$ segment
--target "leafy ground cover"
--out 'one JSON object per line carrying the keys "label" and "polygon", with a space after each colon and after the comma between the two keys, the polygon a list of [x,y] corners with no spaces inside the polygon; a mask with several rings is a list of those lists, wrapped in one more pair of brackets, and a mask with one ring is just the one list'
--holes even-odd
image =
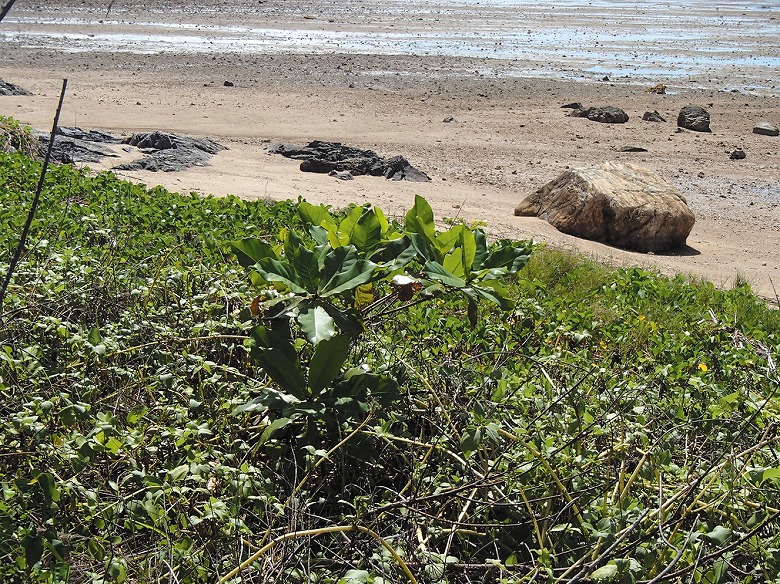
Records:
{"label": "leafy ground cover", "polygon": [[[572,255],[519,242],[488,243],[481,231],[457,225],[438,232],[424,200],[396,223],[369,206],[338,213],[303,203],[247,201],[179,195],[63,167],[52,167],[26,253],[16,269],[0,318],[0,580],[11,582],[646,582],[773,582],[780,572],[780,488],[778,375],[780,316],[742,284],[729,291],[636,269],[611,269]],[[0,154],[0,268],[5,272],[39,176],[40,165],[19,153]]]}

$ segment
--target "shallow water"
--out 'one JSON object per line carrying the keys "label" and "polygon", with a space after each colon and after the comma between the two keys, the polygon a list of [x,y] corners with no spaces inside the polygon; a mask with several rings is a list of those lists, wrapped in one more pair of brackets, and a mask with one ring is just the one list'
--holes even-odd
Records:
{"label": "shallow water", "polygon": [[191,11],[173,8],[147,12],[144,21],[128,18],[130,14],[114,11],[109,19],[101,20],[74,12],[75,17],[62,18],[19,12],[4,21],[0,41],[20,46],[73,51],[101,51],[147,53],[340,53],[467,57],[518,62],[517,70],[532,70],[555,75],[607,76],[627,79],[728,77],[740,85],[773,90],[780,70],[780,5],[735,0],[710,3],[699,0],[679,0],[674,4],[601,0],[556,2],[524,0],[438,0],[370,2],[366,0],[317,2],[275,3],[272,13],[241,1],[219,11],[219,22],[208,8]]}

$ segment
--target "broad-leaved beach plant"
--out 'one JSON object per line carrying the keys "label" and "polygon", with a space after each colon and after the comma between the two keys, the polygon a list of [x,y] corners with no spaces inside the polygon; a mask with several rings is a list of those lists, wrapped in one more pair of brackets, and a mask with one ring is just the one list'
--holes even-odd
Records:
{"label": "broad-leaved beach plant", "polygon": [[503,240],[489,246],[484,230],[457,225],[438,233],[431,207],[420,195],[407,213],[403,227],[392,225],[378,206],[355,206],[339,220],[324,206],[301,202],[298,209],[311,237],[309,241],[287,229],[282,229],[276,246],[252,237],[232,243],[241,265],[248,269],[251,282],[262,291],[252,302],[252,314],[262,322],[251,331],[251,356],[275,384],[243,407],[249,410],[266,408],[277,413],[276,419],[269,425],[261,441],[267,440],[275,431],[303,417],[330,422],[337,410],[344,419],[366,413],[372,406],[388,407],[398,395],[398,384],[389,370],[372,372],[366,365],[344,369],[355,341],[373,324],[405,307],[448,293],[459,293],[468,297],[468,318],[475,323],[477,300],[488,300],[507,310],[514,306],[501,279],[522,269],[531,254],[530,243]]}

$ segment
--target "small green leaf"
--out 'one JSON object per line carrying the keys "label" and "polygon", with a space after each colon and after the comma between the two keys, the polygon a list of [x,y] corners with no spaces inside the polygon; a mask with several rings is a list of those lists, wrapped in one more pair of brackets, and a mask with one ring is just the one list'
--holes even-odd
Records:
{"label": "small green leaf", "polygon": [[360,259],[354,246],[333,249],[325,256],[318,291],[321,296],[332,296],[355,288],[370,281],[378,265],[366,259]]}
{"label": "small green leaf", "polygon": [[241,266],[245,268],[251,267],[263,258],[268,257],[276,258],[276,255],[271,247],[261,240],[254,238],[244,238],[244,239],[232,242],[231,247],[236,255]]}
{"label": "small green leaf", "polygon": [[447,286],[455,288],[463,288],[466,284],[465,280],[457,277],[436,261],[428,261],[423,268],[423,272],[430,278],[438,281]]}
{"label": "small green leaf", "polygon": [[60,491],[56,483],[52,474],[48,473],[41,473],[37,476],[36,480],[42,491],[46,500],[49,502],[56,502],[60,500]]}
{"label": "small green leaf", "polygon": [[327,207],[321,204],[316,206],[304,201],[302,201],[298,206],[299,214],[303,221],[312,225],[325,227],[326,229],[330,226],[335,226],[335,222],[333,218],[330,214]]}
{"label": "small green leaf", "polygon": [[456,225],[444,232],[437,234],[435,238],[435,243],[437,248],[442,254],[446,254],[456,246],[457,242],[461,239],[463,230],[467,229],[462,225]]}
{"label": "small green leaf", "polygon": [[254,345],[251,349],[251,355],[261,368],[268,374],[271,379],[298,399],[303,399],[306,394],[306,386],[300,366],[299,358],[292,344],[286,339],[263,326],[259,326],[252,330],[251,339]]}
{"label": "small green leaf", "polygon": [[[337,234],[340,245],[343,246],[355,245],[352,241],[353,231],[364,211],[363,207],[353,207],[344,219],[339,223]],[[333,247],[337,247],[335,244]]]}
{"label": "small green leaf", "polygon": [[483,298],[499,305],[502,310],[510,310],[515,307],[515,302],[510,298],[508,289],[500,282],[496,280],[486,280],[474,285],[470,288],[478,295]]}
{"label": "small green leaf", "polygon": [[471,268],[470,269],[475,271],[483,269],[483,264],[488,255],[487,237],[482,229],[477,229],[472,232],[474,237],[475,247],[475,253]]}
{"label": "small green leaf", "polygon": [[435,231],[434,216],[431,207],[423,197],[416,195],[414,205],[407,213],[405,217],[405,227],[407,231],[425,236],[432,243],[435,239]]}
{"label": "small green leaf", "polygon": [[443,267],[455,276],[461,278],[465,277],[465,269],[463,253],[463,248],[456,248],[444,257]]}
{"label": "small green leaf", "polygon": [[733,535],[733,531],[729,529],[722,526],[716,526],[713,530],[706,534],[706,536],[710,541],[719,545],[724,545],[731,539]]}
{"label": "small green leaf", "polygon": [[91,345],[98,345],[102,340],[98,327],[93,327],[90,331],[88,335],[88,340]]}
{"label": "small green leaf", "polygon": [[320,268],[319,257],[322,247],[314,251],[307,249],[303,241],[294,233],[289,232],[285,244],[285,258],[290,264],[295,272],[295,282],[309,292],[314,292],[318,281]]}
{"label": "small green leaf", "polygon": [[401,269],[414,259],[418,254],[417,249],[413,246],[409,237],[406,236],[385,242],[376,248],[370,256],[370,260],[380,264],[384,264],[383,268],[389,272]]}
{"label": "small green leaf", "polygon": [[470,456],[475,451],[479,448],[483,441],[482,428],[475,426],[469,426],[461,436],[460,441],[461,449],[466,457]]}
{"label": "small green leaf", "polygon": [[125,582],[127,577],[126,568],[124,564],[121,560],[113,559],[109,562],[106,568],[106,574],[117,584],[121,584]]}
{"label": "small green leaf", "polygon": [[350,350],[350,338],[345,335],[337,335],[319,343],[316,348],[309,367],[309,375],[308,384],[314,398],[338,376]]}
{"label": "small green leaf", "polygon": [[616,580],[619,571],[617,565],[610,563],[594,571],[591,575],[591,579],[598,584],[612,582]]}
{"label": "small green leaf", "polygon": [[343,311],[339,309],[331,303],[327,302],[321,305],[324,310],[333,318],[338,328],[343,332],[347,334],[354,339],[360,336],[365,330],[362,317],[360,312],[353,308],[349,308]]}
{"label": "small green leaf", "polygon": [[717,560],[713,565],[712,571],[713,575],[713,580],[712,584],[721,584],[725,581],[728,574],[728,568],[729,566],[727,562],[722,560]]}
{"label": "small green leaf", "polygon": [[359,218],[352,231],[350,237],[350,242],[359,250],[365,252],[369,251],[375,247],[380,243],[382,236],[382,225],[373,208],[364,212]]}
{"label": "small green leaf", "polygon": [[296,271],[291,264],[285,261],[269,258],[263,258],[259,263],[257,267],[257,272],[264,281],[270,283],[277,282],[281,283],[285,286],[292,292],[298,294],[306,294],[305,282],[299,284],[299,277]]}
{"label": "small green leaf", "polygon": [[290,424],[293,420],[286,417],[275,419],[272,423],[265,427],[261,435],[258,440],[259,445],[262,445],[268,442],[277,432]]}
{"label": "small green leaf", "polygon": [[342,578],[338,580],[337,584],[366,584],[369,582],[370,574],[366,570],[349,569]]}
{"label": "small green leaf", "polygon": [[316,345],[322,341],[329,339],[336,334],[334,319],[318,304],[308,302],[300,305],[297,320],[306,339],[311,344]]}
{"label": "small green leaf", "polygon": [[319,245],[324,245],[329,243],[329,231],[324,227],[317,225],[309,225],[309,232],[311,236],[315,241]]}
{"label": "small green leaf", "polygon": [[168,480],[172,482],[178,482],[185,479],[189,474],[190,468],[190,464],[184,464],[178,466],[168,471],[167,470]]}

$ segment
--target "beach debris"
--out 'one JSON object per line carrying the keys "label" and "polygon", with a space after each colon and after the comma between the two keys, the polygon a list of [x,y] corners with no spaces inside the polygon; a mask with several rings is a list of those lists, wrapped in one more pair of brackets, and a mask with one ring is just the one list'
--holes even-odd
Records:
{"label": "beach debris", "polygon": [[651,111],[646,111],[643,115],[642,119],[645,121],[656,122],[666,122],[666,119],[657,111],[649,112]]}
{"label": "beach debris", "polygon": [[12,83],[5,81],[0,78],[0,96],[28,96],[32,95],[32,93]]}
{"label": "beach debris", "polygon": [[775,137],[780,135],[780,129],[775,125],[769,122],[763,121],[757,123],[754,127],[752,131],[756,134]]}
{"label": "beach debris", "polygon": [[188,136],[158,131],[144,133],[136,133],[122,142],[136,147],[146,154],[142,159],[116,166],[116,170],[131,171],[142,170],[171,172],[185,170],[195,166],[207,166],[212,155],[228,148],[207,138],[193,138]]}
{"label": "beach debris", "polygon": [[662,95],[667,93],[666,92],[667,87],[664,83],[660,83],[658,84],[653,86],[647,89],[646,91],[650,93]]}
{"label": "beach debris", "polygon": [[729,152],[729,158],[732,160],[740,160],[746,158],[746,154],[743,149],[739,147],[736,147]]}
{"label": "beach debris", "polygon": [[702,107],[693,105],[689,105],[682,108],[678,115],[677,126],[694,131],[701,132],[711,132],[710,125],[710,114]]}
{"label": "beach debris", "polygon": [[267,147],[267,152],[280,155],[297,160],[301,160],[300,170],[304,172],[325,173],[348,171],[352,176],[366,175],[381,176],[391,180],[406,180],[416,182],[426,182],[431,180],[428,175],[414,167],[402,156],[383,158],[373,151],[346,146],[340,143],[315,140],[303,147],[292,144],[272,144]]}
{"label": "beach debris", "polygon": [[536,216],[546,220],[561,232],[575,236],[641,252],[661,252],[683,246],[695,222],[695,218],[685,199],[674,185],[645,168],[629,163],[607,162],[600,166],[566,170],[556,178],[525,198],[516,208],[514,213],[518,216]]}
{"label": "beach debris", "polygon": [[604,107],[591,107],[574,110],[570,115],[574,117],[583,117],[593,121],[604,123],[624,123],[628,121],[629,117],[621,108],[610,106]]}

